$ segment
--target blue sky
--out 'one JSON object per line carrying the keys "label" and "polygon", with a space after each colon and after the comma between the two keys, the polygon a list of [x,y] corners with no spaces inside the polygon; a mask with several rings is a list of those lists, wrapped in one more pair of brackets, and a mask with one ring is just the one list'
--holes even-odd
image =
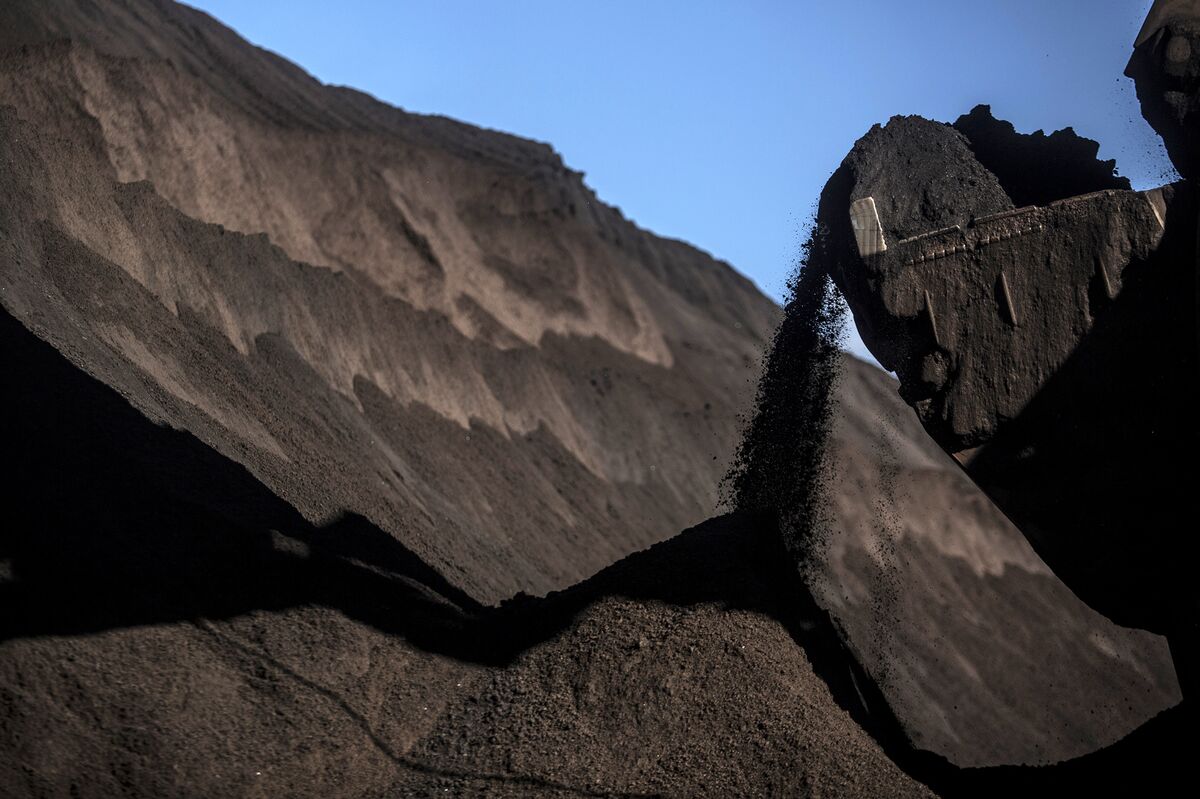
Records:
{"label": "blue sky", "polygon": [[433,113],[550,142],[600,195],[646,229],[691,242],[735,266],[779,300],[821,187],[857,138],[873,124],[903,112],[950,121],[983,101],[1023,131],[1069,127],[1102,142],[1101,156],[1117,159],[1119,170],[1141,189],[1174,179],[1161,143],[1140,115],[1133,87],[1121,74],[1151,0],[826,0],[822,2],[595,0],[440,1],[191,0],[253,42],[282,54],[326,82],[353,86],[410,111]]}

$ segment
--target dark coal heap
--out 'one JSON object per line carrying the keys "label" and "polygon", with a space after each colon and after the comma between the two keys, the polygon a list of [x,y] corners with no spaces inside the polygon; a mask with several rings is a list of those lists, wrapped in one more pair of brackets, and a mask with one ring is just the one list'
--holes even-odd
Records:
{"label": "dark coal heap", "polygon": [[[892,376],[839,350],[846,315],[835,266],[849,240],[846,202],[866,161],[845,164],[831,181],[782,310],[724,262],[638,228],[600,200],[548,145],[396,108],[317,80],[192,8],[165,0],[10,0],[0,6],[0,429],[12,475],[0,487],[0,748],[0,796],[290,796],[983,796],[1088,789],[1147,791],[1175,777],[1178,688],[1161,638],[1118,627],[1075,597],[901,401]],[[979,143],[951,125],[903,116],[863,137],[887,166],[872,175],[891,238],[1010,208],[1019,191],[1003,165],[1028,157],[1068,162],[1060,192],[1108,185],[1084,139],[1016,135],[975,115]],[[740,426],[768,342],[753,418]],[[736,512],[710,519],[725,473],[724,499]]]}
{"label": "dark coal heap", "polygon": [[956,120],[952,126],[967,137],[977,160],[997,178],[1015,206],[1046,205],[1057,200],[1107,189],[1131,189],[1128,179],[1116,175],[1116,160],[1098,160],[1099,142],[1079,135],[1070,127],[1047,134],[1040,130],[1030,134],[1019,134],[1012,123],[994,118],[990,106],[981,104]]}

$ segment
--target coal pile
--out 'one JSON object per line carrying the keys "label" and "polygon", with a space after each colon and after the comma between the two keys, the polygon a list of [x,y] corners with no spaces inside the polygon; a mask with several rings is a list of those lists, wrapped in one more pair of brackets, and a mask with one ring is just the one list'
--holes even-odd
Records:
{"label": "coal pile", "polygon": [[[167,1],[15,0],[0,13],[0,414],[11,477],[1,485],[10,520],[0,536],[0,792],[10,796],[749,795],[981,795],[991,788],[1053,784],[1074,770],[961,767],[1053,763],[1098,751],[1086,774],[1109,774],[1129,757],[1108,747],[1157,716],[1139,746],[1178,722],[1178,691],[1162,639],[1116,626],[1079,602],[914,419],[889,375],[840,353],[839,273],[822,259],[832,235],[821,228],[781,310],[724,262],[639,228],[600,200],[548,145],[390,107],[353,90],[326,86],[198,11]],[[895,224],[955,223],[898,200],[888,213]],[[945,191],[974,178],[990,209],[1007,197],[981,166]],[[970,155],[970,138],[941,125],[938,145]]]}

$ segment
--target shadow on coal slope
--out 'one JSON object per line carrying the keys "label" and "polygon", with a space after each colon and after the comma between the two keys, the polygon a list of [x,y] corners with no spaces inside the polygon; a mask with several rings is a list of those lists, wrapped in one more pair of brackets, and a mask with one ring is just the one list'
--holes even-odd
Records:
{"label": "shadow on coal slope", "polygon": [[349,514],[326,526],[315,527],[242,468],[189,434],[154,424],[129,405],[119,394],[75,367],[6,312],[0,310],[0,370],[10,377],[0,400],[0,430],[12,470],[2,488],[9,517],[0,536],[0,559],[8,561],[9,579],[0,585],[0,638],[83,633],[184,619],[223,618],[257,609],[278,609],[300,604],[329,604],[384,631],[421,639],[423,631],[440,637],[481,608],[395,539],[357,515]]}
{"label": "shadow on coal slope", "polygon": [[907,744],[879,691],[843,647],[830,622],[798,580],[774,523],[761,515],[741,514],[717,519],[612,566],[590,580],[544,599],[518,597],[497,610],[479,606],[383,531],[352,514],[322,528],[311,525],[246,471],[189,435],[150,423],[112,390],[80,371],[6,313],[0,310],[0,370],[15,378],[3,394],[0,424],[15,469],[3,488],[10,519],[0,539],[0,558],[8,562],[9,579],[0,586],[0,638],[83,633],[176,620],[228,617],[252,611],[304,605],[326,605],[431,652],[493,666],[505,666],[522,652],[563,632],[577,615],[602,596],[615,595],[679,605],[708,603],[760,612],[781,622],[829,687],[837,703],[862,725],[901,767],[945,795],[1001,795],[1016,790],[1145,784],[1182,759],[1177,745],[1184,709],[1171,711],[1104,752],[1057,767],[960,770]]}

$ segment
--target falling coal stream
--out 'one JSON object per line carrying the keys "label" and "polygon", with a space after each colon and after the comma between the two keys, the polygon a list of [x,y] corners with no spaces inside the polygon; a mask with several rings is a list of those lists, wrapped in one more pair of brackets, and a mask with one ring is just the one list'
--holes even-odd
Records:
{"label": "falling coal stream", "polygon": [[841,347],[847,309],[825,265],[828,260],[820,257],[820,233],[816,229],[803,248],[799,266],[789,281],[784,319],[779,326],[766,359],[755,398],[755,407],[724,484],[729,503],[738,510],[769,514],[778,519],[778,529],[792,531],[785,543],[802,564],[811,547],[813,537],[826,523],[827,508],[822,498],[831,475],[824,465],[833,417],[834,395],[842,363]]}

